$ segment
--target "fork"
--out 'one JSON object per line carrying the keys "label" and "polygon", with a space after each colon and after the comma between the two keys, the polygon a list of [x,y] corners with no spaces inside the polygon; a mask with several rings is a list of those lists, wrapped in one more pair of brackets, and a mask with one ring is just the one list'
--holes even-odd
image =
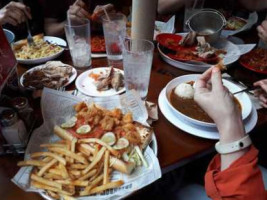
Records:
{"label": "fork", "polygon": [[[31,46],[35,45],[31,32],[28,19],[26,17],[26,21],[25,21],[27,29],[28,34],[27,37],[27,41],[29,45],[30,46]],[[19,2],[24,4],[23,0],[19,0]]]}

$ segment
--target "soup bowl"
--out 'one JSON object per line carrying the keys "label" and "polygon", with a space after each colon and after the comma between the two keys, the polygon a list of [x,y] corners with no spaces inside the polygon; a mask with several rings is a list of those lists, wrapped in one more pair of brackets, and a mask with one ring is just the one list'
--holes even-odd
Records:
{"label": "soup bowl", "polygon": [[[186,75],[178,77],[174,79],[167,84],[166,89],[165,98],[166,96],[168,106],[178,118],[182,119],[199,126],[212,127],[216,127],[216,123],[211,123],[198,120],[186,115],[178,110],[172,105],[171,100],[171,94],[174,88],[180,84],[182,83],[186,83],[191,81],[195,81],[201,76],[198,74],[193,74],[189,75]],[[235,95],[236,100],[237,99],[241,106],[241,111],[242,119],[245,120],[250,114],[252,110],[252,105],[251,101],[249,97],[246,93],[239,93]],[[223,80],[223,82],[224,86],[228,88],[230,92],[234,93],[235,92],[242,90],[242,88],[231,82],[226,80]],[[220,105],[217,105],[215,101],[214,103],[215,107]]]}

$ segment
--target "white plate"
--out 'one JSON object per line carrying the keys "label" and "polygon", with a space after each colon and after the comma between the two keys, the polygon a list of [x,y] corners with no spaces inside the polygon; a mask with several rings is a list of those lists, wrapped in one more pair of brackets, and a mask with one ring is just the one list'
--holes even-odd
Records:
{"label": "white plate", "polygon": [[[58,57],[63,53],[64,49],[62,47],[61,50],[57,53],[53,55],[46,57],[34,59],[17,59],[18,62],[22,64],[29,64],[31,65],[44,63],[48,61],[52,60]],[[48,36],[44,36],[44,40],[54,44],[62,45],[63,46],[67,46],[67,45],[66,41],[60,38],[56,37]]]}
{"label": "white plate", "polygon": [[[25,73],[24,72],[20,78],[20,84],[21,86],[26,88],[28,89],[35,90],[35,88],[31,87],[25,87],[23,84],[23,82],[25,74],[34,70],[44,68],[44,66],[45,64],[41,65],[40,65],[32,68],[28,70]],[[65,87],[74,81],[77,76],[77,72],[75,68],[73,66],[72,69],[72,74],[69,79],[69,81],[65,84],[62,86]]]}
{"label": "white plate", "polygon": [[[157,47],[160,54],[163,60],[169,64],[180,69],[196,72],[203,72],[205,71],[212,66],[211,64],[201,63],[192,63],[175,60],[166,55],[160,48],[159,44],[158,43]],[[219,49],[223,49],[227,51],[227,53],[224,57],[223,61],[225,65],[229,65],[233,63],[239,59],[241,53],[237,45],[234,44],[226,39],[220,38],[220,40],[214,44],[213,45],[214,47]],[[187,33],[179,33],[178,35],[184,36]]]}
{"label": "white plate", "polygon": [[[195,81],[202,75],[194,74],[190,74],[192,75],[188,75],[180,76],[174,79],[167,84],[166,89],[166,93],[165,93],[168,105],[175,114],[180,117],[183,118],[191,123],[202,126],[211,127],[216,127],[215,123],[209,123],[197,120],[187,116],[180,112],[172,106],[172,105],[169,100],[170,99],[170,95],[173,89],[179,84],[191,81]],[[242,119],[244,120],[248,117],[252,110],[252,103],[248,95],[244,92],[242,93],[236,94],[235,97],[237,98],[241,105],[242,109]],[[228,88],[230,92],[234,93],[243,89],[229,81],[225,80],[223,80],[223,82],[224,86]]]}
{"label": "white plate", "polygon": [[[166,118],[171,123],[178,128],[188,133],[198,137],[209,139],[219,139],[219,135],[218,131],[216,127],[206,127],[198,125],[191,123],[183,118],[179,117],[171,110],[167,104],[167,100],[165,96],[166,91],[165,87],[161,92],[159,96],[159,100],[158,101],[159,107],[162,113]],[[257,112],[254,106],[253,105],[252,110],[252,111],[247,119],[245,119],[244,124],[246,133],[249,133],[255,126],[257,122],[258,116],[257,117]]]}
{"label": "white plate", "polygon": [[[96,81],[90,77],[88,76],[92,73],[99,74],[100,72],[105,73],[106,73],[107,70],[110,70],[110,67],[103,67],[99,68],[94,68],[84,72],[78,76],[75,83],[78,90],[84,94],[90,96],[99,97],[103,97],[116,95],[121,93],[125,91],[125,87],[124,86],[121,90],[117,91],[114,89],[110,89],[106,91],[97,91],[97,89],[94,83]],[[124,73],[122,70],[114,68],[116,71],[120,71],[123,75]]]}

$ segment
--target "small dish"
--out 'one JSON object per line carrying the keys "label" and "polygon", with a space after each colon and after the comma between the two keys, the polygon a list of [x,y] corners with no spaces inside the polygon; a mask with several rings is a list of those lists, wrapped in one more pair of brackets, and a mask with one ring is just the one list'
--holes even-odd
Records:
{"label": "small dish", "polygon": [[[125,87],[124,87],[118,91],[114,90],[116,89],[111,89],[104,91],[98,91],[94,82],[96,81],[94,79],[90,77],[90,74],[100,74],[107,73],[108,70],[110,70],[110,67],[101,67],[99,68],[94,68],[86,71],[79,75],[75,83],[77,89],[84,94],[89,96],[98,97],[104,97],[116,95],[121,93],[125,91]],[[122,70],[115,68],[113,69],[116,71],[120,71],[124,76],[124,72]]]}

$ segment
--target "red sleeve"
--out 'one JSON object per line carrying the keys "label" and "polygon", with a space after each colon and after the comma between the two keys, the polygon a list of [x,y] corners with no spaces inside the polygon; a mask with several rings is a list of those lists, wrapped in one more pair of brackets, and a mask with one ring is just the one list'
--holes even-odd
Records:
{"label": "red sleeve", "polygon": [[262,178],[261,172],[257,165],[257,160],[258,151],[252,146],[248,152],[229,166],[226,170],[220,172],[221,164],[220,155],[216,155],[209,165],[208,169],[205,176],[205,188],[208,196],[214,200],[267,200],[267,196],[264,188],[264,184]]}

